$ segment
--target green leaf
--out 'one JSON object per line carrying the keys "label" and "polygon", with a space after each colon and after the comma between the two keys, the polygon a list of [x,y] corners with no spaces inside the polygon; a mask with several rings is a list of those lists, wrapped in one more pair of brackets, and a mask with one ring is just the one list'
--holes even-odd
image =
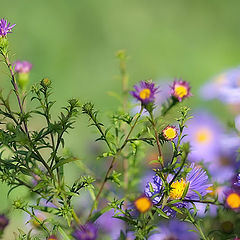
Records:
{"label": "green leaf", "polygon": [[169,219],[169,217],[164,213],[162,209],[158,208],[155,208],[158,214],[167,219]]}
{"label": "green leaf", "polygon": [[81,159],[75,158],[68,158],[66,159],[60,160],[58,163],[53,166],[52,170],[53,170],[59,167],[64,165],[65,164],[75,161],[80,160]]}
{"label": "green leaf", "polygon": [[106,206],[106,207],[99,211],[94,214],[89,220],[90,222],[94,222],[102,215],[106,212],[110,210],[111,210],[111,206]]}
{"label": "green leaf", "polygon": [[58,229],[61,234],[63,238],[63,240],[71,240],[65,232],[59,225],[58,228]]}

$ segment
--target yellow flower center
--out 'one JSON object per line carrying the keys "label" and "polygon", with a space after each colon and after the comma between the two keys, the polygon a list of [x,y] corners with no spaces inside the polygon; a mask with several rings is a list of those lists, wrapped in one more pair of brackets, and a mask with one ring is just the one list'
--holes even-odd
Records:
{"label": "yellow flower center", "polygon": [[211,131],[208,130],[210,129],[206,129],[204,128],[199,130],[198,130],[196,134],[196,138],[197,142],[202,143],[200,144],[205,144],[210,142],[212,139],[212,135]]}
{"label": "yellow flower center", "polygon": [[142,197],[138,198],[135,202],[135,205],[138,211],[143,213],[147,211],[151,208],[152,203],[151,203],[150,199],[149,199],[146,197]]}
{"label": "yellow flower center", "polygon": [[182,177],[181,181],[176,181],[171,184],[171,188],[172,188],[170,191],[169,197],[172,199],[180,199],[182,196],[184,192],[185,188],[187,184],[187,183]]}
{"label": "yellow flower center", "polygon": [[171,127],[168,127],[168,128],[164,130],[164,134],[167,139],[174,139],[176,137],[177,133],[176,129]]}
{"label": "yellow flower center", "polygon": [[187,87],[186,87],[182,85],[179,85],[175,86],[174,92],[175,90],[175,95],[176,95],[181,98],[182,98],[188,94],[188,90]]}
{"label": "yellow flower center", "polygon": [[240,207],[240,196],[236,193],[231,193],[227,198],[227,200],[226,198],[227,203],[231,208],[236,209]]}
{"label": "yellow flower center", "polygon": [[142,90],[141,89],[140,95],[139,93],[140,98],[144,100],[150,97],[151,93],[150,89],[146,88]]}

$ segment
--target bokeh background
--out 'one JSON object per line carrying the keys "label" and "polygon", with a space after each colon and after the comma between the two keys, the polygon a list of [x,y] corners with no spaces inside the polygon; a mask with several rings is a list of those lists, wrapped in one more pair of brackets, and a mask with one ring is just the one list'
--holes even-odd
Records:
{"label": "bokeh background", "polygon": [[[40,0],[20,0],[5,1],[1,0],[0,17],[5,17],[12,23],[17,23],[13,33],[9,36],[11,47],[12,60],[27,60],[33,63],[31,78],[32,83],[37,82],[44,77],[48,77],[53,81],[54,91],[54,98],[58,101],[53,111],[57,112],[62,105],[71,97],[78,97],[82,102],[91,100],[101,112],[115,109],[119,102],[107,93],[113,91],[120,91],[121,87],[118,64],[115,54],[118,49],[126,49],[129,56],[128,65],[128,70],[130,77],[130,86],[139,81],[151,78],[155,81],[180,77],[191,83],[194,97],[191,101],[193,107],[202,107],[207,105],[199,99],[198,88],[209,79],[220,72],[232,67],[238,66],[240,61],[240,32],[239,27],[240,17],[239,13],[240,5],[240,0],[204,0],[200,1],[186,0],[174,0],[170,1],[154,0],[149,1],[145,0],[118,1],[108,0],[101,1],[97,0]],[[84,119],[77,122],[77,128],[67,138],[67,146],[77,155],[86,160],[86,137],[91,135],[92,131],[86,128],[88,122]],[[0,185],[0,211],[6,211],[12,199],[24,193],[24,189],[14,192],[8,199],[6,195],[8,188],[4,185]],[[22,225],[18,214],[15,210],[6,239],[12,239],[12,231],[17,231],[17,227]],[[226,119],[227,115],[225,109],[216,101],[207,104],[210,110]],[[1,88],[10,89],[10,84],[6,69],[1,64],[0,69],[0,80]]]}

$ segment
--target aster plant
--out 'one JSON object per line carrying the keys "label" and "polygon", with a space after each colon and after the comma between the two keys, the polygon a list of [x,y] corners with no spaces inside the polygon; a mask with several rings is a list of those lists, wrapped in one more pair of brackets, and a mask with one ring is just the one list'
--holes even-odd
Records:
{"label": "aster plant", "polygon": [[[57,114],[53,114],[54,99],[52,81],[46,77],[30,87],[30,74],[32,63],[25,61],[17,61],[13,63],[9,54],[8,34],[14,29],[15,24],[11,25],[4,18],[0,21],[0,52],[2,60],[1,68],[5,67],[9,72],[10,78],[9,82],[13,90],[8,95],[4,91],[0,91],[0,112],[1,116],[0,143],[0,180],[9,186],[8,196],[22,186],[28,191],[11,202],[5,212],[19,211],[27,216],[24,229],[15,230],[14,234],[18,240],[39,239],[55,240],[59,239],[76,240],[114,239],[125,240],[134,239],[139,240],[152,239],[234,239],[239,237],[240,179],[236,164],[233,181],[228,178],[221,182],[217,182],[210,168],[209,159],[201,159],[223,152],[223,147],[216,147],[211,141],[215,135],[206,127],[199,130],[194,123],[186,99],[191,96],[190,84],[180,79],[174,81],[168,88],[166,103],[159,103],[157,95],[161,93],[161,89],[152,81],[142,81],[134,86],[134,90],[129,89],[129,77],[126,66],[128,57],[123,50],[116,52],[120,68],[122,87],[120,95],[114,94],[120,101],[119,109],[114,111],[105,123],[92,102],[82,103],[76,99],[70,99],[64,107]],[[76,121],[82,121],[96,130],[96,137],[92,143],[90,151],[86,150],[88,157],[87,161],[72,153],[65,138],[74,129]],[[11,220],[4,212],[0,214],[0,233],[3,237]],[[66,173],[66,165],[72,166],[71,171],[77,171],[77,177],[71,176],[71,181]],[[138,113],[132,114],[132,98],[141,106]],[[224,197],[219,198],[216,190],[226,186]],[[213,205],[218,214],[216,219],[208,215]],[[203,205],[204,221],[199,217],[199,204]],[[149,152],[155,154],[150,164],[145,161]],[[198,155],[192,153],[192,148],[201,146]],[[36,118],[41,119],[41,127],[36,127]],[[222,135],[216,133],[219,142]],[[210,151],[200,154],[202,149]],[[84,135],[82,143],[87,141]]]}

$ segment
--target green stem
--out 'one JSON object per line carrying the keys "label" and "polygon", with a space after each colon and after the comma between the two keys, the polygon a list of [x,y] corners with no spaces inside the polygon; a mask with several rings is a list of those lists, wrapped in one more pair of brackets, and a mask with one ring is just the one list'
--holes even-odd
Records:
{"label": "green stem", "polygon": [[106,183],[113,168],[115,162],[117,158],[120,154],[122,150],[126,145],[130,136],[138,121],[143,111],[143,107],[142,107],[134,123],[131,128],[122,145],[117,151],[115,155],[116,156],[113,156],[112,160],[104,178],[104,179],[101,185],[95,200],[89,214],[88,219],[89,220],[91,216],[94,209],[95,205],[98,201]]}
{"label": "green stem", "polygon": [[153,114],[152,112],[149,112],[151,118],[151,122],[154,130],[156,143],[157,143],[158,152],[160,160],[161,167],[164,168],[164,162],[163,155],[161,149],[161,147],[159,139],[158,132],[156,128],[156,124],[154,119]]}

